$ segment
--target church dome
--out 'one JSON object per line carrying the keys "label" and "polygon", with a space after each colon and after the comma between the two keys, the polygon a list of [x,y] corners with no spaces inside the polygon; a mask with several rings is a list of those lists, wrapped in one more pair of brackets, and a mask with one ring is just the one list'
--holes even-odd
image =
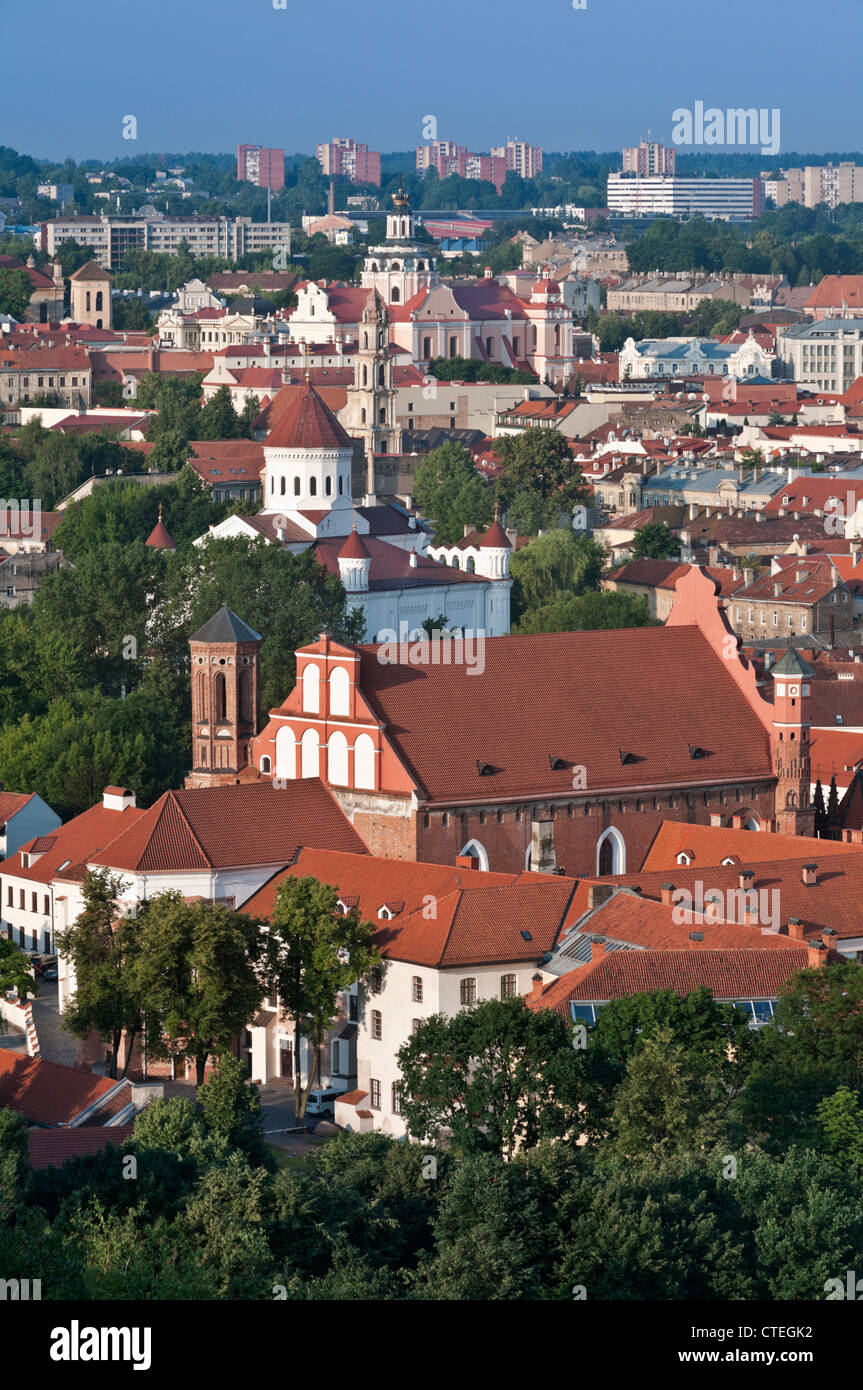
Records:
{"label": "church dome", "polygon": [[270,433],[264,444],[269,448],[306,449],[353,448],[353,441],[336,417],[307,380],[300,392]]}

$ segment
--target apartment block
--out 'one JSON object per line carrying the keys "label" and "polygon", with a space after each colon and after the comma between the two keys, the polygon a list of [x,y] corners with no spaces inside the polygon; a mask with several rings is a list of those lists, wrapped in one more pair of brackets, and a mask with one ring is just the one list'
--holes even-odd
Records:
{"label": "apartment block", "polygon": [[762,205],[762,188],[760,179],[719,178],[715,179],[653,176],[648,177],[627,173],[611,173],[608,178],[607,201],[610,214],[624,217],[657,216],[686,217],[700,214],[707,218],[735,221],[750,221],[760,216]]}
{"label": "apartment block", "polygon": [[659,176],[674,176],[676,169],[676,150],[661,143],[641,141],[638,146],[622,148],[622,169],[624,173],[636,174],[642,177]]}
{"label": "apartment block", "polygon": [[330,141],[316,145],[316,156],[326,177],[342,177],[353,183],[368,183],[380,186],[381,179],[380,166],[380,152],[370,151],[365,144],[359,143],[350,138],[335,138]]}
{"label": "apartment block", "polygon": [[104,268],[115,269],[129,249],[141,249],[164,254],[177,254],[182,244],[186,243],[194,256],[217,256],[234,261],[254,251],[282,248],[291,253],[291,225],[286,222],[254,222],[248,217],[233,219],[221,217],[171,217],[157,214],[149,216],[116,217],[109,215],[88,215],[54,219],[41,224],[40,244],[52,257],[63,242],[72,239],[93,248],[94,258]]}
{"label": "apartment block", "polygon": [[275,191],[284,187],[284,150],[253,145],[245,144],[237,146],[237,177],[239,181],[247,181],[257,186]]}

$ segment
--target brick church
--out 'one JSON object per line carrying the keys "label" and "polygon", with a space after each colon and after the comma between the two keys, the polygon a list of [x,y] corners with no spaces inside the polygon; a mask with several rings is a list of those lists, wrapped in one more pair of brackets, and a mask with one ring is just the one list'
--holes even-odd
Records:
{"label": "brick church", "polygon": [[259,637],[226,608],[191,639],[195,767],[187,784],[200,786],[240,780],[322,778],[372,853],[397,858],[515,871],[525,868],[573,875],[618,874],[638,869],[663,819],[811,836],[808,702],[810,669],[792,649],[772,669],[773,701],[764,699],[724,617],[710,576],[693,565],[677,585],[674,607],[664,628],[489,637],[481,676],[461,665],[429,662],[425,653],[371,644],[348,649],[325,636],[297,652],[297,684],[255,738]]}

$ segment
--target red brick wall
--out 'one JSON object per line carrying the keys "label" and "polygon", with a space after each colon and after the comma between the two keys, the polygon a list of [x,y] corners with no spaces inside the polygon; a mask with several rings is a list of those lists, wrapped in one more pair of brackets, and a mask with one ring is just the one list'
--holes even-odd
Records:
{"label": "red brick wall", "polygon": [[[490,870],[516,872],[524,869],[534,809],[544,818],[554,808],[554,841],[557,867],[574,876],[596,874],[596,843],[606,828],[613,825],[621,834],[626,846],[626,872],[637,872],[662,821],[668,819],[709,824],[711,815],[722,815],[724,825],[743,812],[757,815],[763,825],[774,817],[773,784],[761,783],[757,792],[741,785],[739,802],[736,797],[736,786],[724,790],[724,800],[720,802],[718,789],[709,790],[705,804],[703,791],[691,791],[692,806],[687,805],[687,793],[660,794],[656,810],[653,797],[642,797],[640,812],[633,797],[573,803],[570,817],[567,804],[524,803],[519,821],[514,807],[502,807],[499,822],[497,808],[466,810],[464,823],[461,810],[446,812],[447,822],[444,826],[440,809],[428,813],[428,828],[423,811],[418,813],[416,859],[427,862],[452,863],[470,838],[479,841],[487,851]],[[388,848],[380,847],[372,852],[390,855]],[[360,835],[364,829],[354,820]]]}

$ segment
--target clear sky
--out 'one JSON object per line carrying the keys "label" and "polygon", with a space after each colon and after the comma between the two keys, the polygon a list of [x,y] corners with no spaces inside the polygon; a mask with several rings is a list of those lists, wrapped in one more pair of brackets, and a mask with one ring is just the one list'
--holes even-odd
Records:
{"label": "clear sky", "polygon": [[[647,135],[670,141],[673,110],[701,100],[706,106],[780,108],[782,151],[829,152],[863,148],[860,82],[863,0],[586,0],[586,9],[574,9],[571,0],[233,0],[44,0],[9,6],[3,17],[3,90],[0,102],[0,143],[41,158],[110,158],[143,152],[229,151],[242,141],[312,152],[316,141],[347,134],[385,151],[411,148],[421,140],[424,116],[436,116],[439,135],[481,150],[515,136],[554,150],[612,150]],[[138,118],[138,142],[121,138],[125,115]]]}

